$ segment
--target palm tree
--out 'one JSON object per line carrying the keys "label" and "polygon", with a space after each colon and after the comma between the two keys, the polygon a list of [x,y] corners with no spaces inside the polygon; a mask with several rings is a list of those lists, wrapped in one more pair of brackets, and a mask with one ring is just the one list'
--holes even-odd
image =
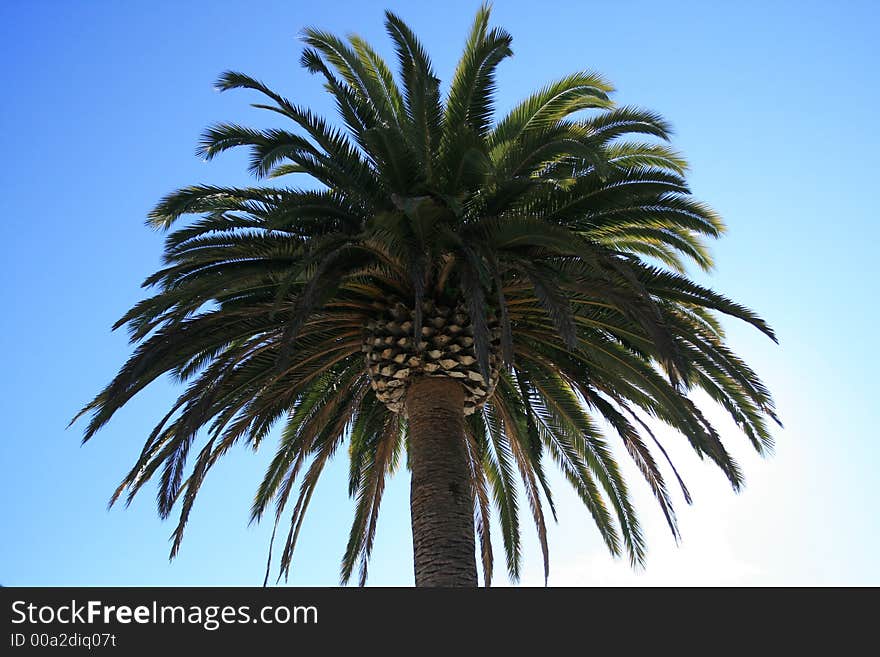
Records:
{"label": "palm tree", "polygon": [[[676,538],[678,533],[670,494],[655,453],[669,460],[648,424],[659,419],[685,437],[695,452],[712,460],[738,490],[743,478],[717,432],[687,394],[702,389],[728,412],[759,453],[773,445],[765,420],[775,418],[771,397],[754,372],[726,346],[718,314],[740,318],[775,340],[772,330],[753,312],[685,277],[686,262],[707,270],[713,266],[703,240],[724,230],[716,213],[690,196],[682,157],[666,145],[671,129],[659,115],[610,101],[611,84],[594,72],[580,71],[544,86],[494,123],[495,70],[511,53],[511,35],[489,25],[489,7],[478,11],[448,92],[444,96],[423,46],[402,19],[387,11],[385,25],[398,57],[399,77],[364,40],[307,28],[301,61],[333,97],[345,128],[336,127],[245,74],[226,71],[216,84],[219,91],[242,88],[260,93],[259,107],[290,121],[295,129],[259,130],[223,122],[205,131],[197,153],[208,160],[233,147],[250,148],[250,172],[260,179],[307,179],[303,186],[186,187],[163,198],[149,216],[150,225],[167,231],[163,268],[144,281],[157,292],[136,304],[113,328],[127,326],[136,349],[111,383],[79,413],[90,413],[86,441],[141,389],[165,373],[190,384],[150,434],[136,462],[112,497],[132,499],[148,480],[159,478],[158,511],[162,518],[181,507],[170,554],[177,553],[197,493],[210,468],[237,442],[258,448],[279,420],[284,422],[277,451],[256,492],[251,519],[273,512],[276,530],[292,506],[278,576],[287,575],[304,516],[324,466],[346,440],[350,459],[349,493],[356,498],[356,513],[340,568],[343,584],[357,571],[364,584],[386,478],[405,460],[411,474],[411,506],[416,586],[476,586],[478,536],[484,581],[490,584],[494,567],[489,522],[496,511],[510,578],[517,579],[521,558],[519,496],[526,501],[537,528],[547,574],[547,510],[556,517],[544,465],[548,454],[584,503],[610,553],[643,563],[646,545],[607,433],[617,437],[646,480]],[[187,474],[187,459],[197,442],[201,445]],[[669,461],[686,501],[689,493]]]}

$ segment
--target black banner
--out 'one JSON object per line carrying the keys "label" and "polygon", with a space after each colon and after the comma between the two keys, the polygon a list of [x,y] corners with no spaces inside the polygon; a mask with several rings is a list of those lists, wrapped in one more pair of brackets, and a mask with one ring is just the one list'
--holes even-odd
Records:
{"label": "black banner", "polygon": [[0,588],[4,632],[0,640],[0,654],[66,654],[70,651],[122,655],[152,653],[175,656],[193,648],[222,655],[274,646],[307,649],[361,648],[373,652],[433,652],[439,645],[458,646],[465,655],[477,646],[540,645],[554,653],[572,642],[582,645],[679,649],[690,643],[713,649],[781,648],[805,644],[816,650],[825,640],[835,655],[865,650],[862,637],[876,624],[874,590],[738,589],[529,589],[451,590],[307,588]]}

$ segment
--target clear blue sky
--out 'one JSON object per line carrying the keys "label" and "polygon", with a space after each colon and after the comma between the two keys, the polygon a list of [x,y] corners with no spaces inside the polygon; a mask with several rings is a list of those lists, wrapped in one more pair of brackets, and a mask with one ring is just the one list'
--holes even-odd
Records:
{"label": "clear blue sky", "polygon": [[[634,482],[649,540],[648,567],[637,575],[607,555],[586,513],[563,495],[560,524],[551,528],[551,584],[880,584],[878,512],[878,312],[877,208],[880,5],[874,2],[587,2],[554,4],[498,0],[493,20],[513,33],[515,57],[501,65],[498,104],[502,110],[550,79],[581,68],[597,69],[616,83],[618,101],[657,109],[676,126],[675,144],[691,161],[694,193],[722,212],[730,233],[713,247],[719,265],[710,284],[766,315],[782,339],[779,348],[746,327],[730,326],[730,339],[773,388],[786,428],[777,432],[777,454],[769,460],[756,459],[729,426],[727,441],[747,469],[747,489],[737,497],[710,466],[678,449],[697,503],[679,506],[685,542],[676,549],[640,482]],[[381,22],[386,5],[403,15],[427,44],[441,77],[448,80],[478,2],[130,2],[5,0],[0,7],[3,26],[0,119],[0,212],[7,227],[3,278],[0,476],[0,583],[7,585],[252,585],[261,583],[270,526],[246,527],[250,500],[270,452],[233,451],[209,478],[196,506],[180,556],[169,565],[167,538],[173,526],[157,519],[150,489],[128,509],[105,510],[107,499],[177,390],[164,380],[144,392],[86,447],[79,446],[80,428],[64,430],[72,414],[109,380],[130,351],[124,332],[110,334],[109,326],[141,296],[140,281],[158,266],[162,237],[144,226],[144,216],[158,197],[190,183],[245,183],[244,154],[231,154],[206,165],[192,154],[201,129],[215,120],[239,120],[267,126],[244,93],[216,94],[210,85],[228,67],[249,72],[324,114],[332,110],[319,82],[298,67],[300,28],[312,24],[338,33],[357,32],[391,57]],[[334,585],[351,518],[340,458],[319,486],[296,556],[290,584]],[[381,517],[369,584],[408,585],[412,579],[406,473],[391,481]],[[539,550],[529,534],[524,584],[541,584]]]}

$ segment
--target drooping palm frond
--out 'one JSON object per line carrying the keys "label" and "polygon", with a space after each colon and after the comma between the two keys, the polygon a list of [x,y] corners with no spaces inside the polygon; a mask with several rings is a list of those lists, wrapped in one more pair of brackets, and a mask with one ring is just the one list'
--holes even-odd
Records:
{"label": "drooping palm frond", "polygon": [[222,122],[205,130],[197,153],[208,160],[234,147],[249,149],[251,175],[274,182],[296,173],[315,182],[309,190],[274,185],[247,187],[189,186],[164,197],[149,216],[150,225],[167,231],[163,267],[143,283],[155,291],[120,318],[137,347],[112,381],[77,416],[90,415],[83,440],[88,440],[139,391],[166,373],[189,385],[148,436],[140,455],[112,498],[131,500],[149,480],[158,480],[157,506],[163,518],[181,508],[171,547],[176,554],[199,488],[215,463],[237,443],[257,448],[279,422],[284,424],[278,446],[253,501],[252,521],[271,510],[276,528],[289,516],[278,576],[288,573],[302,522],[324,466],[347,442],[355,516],[341,566],[342,579],[366,580],[386,478],[396,470],[407,446],[407,422],[400,409],[409,376],[457,376],[469,391],[466,423],[468,466],[485,583],[491,582],[494,562],[490,525],[496,519],[510,578],[521,572],[521,501],[533,517],[548,573],[548,517],[556,517],[546,467],[554,463],[582,501],[610,552],[640,565],[645,559],[645,539],[612,443],[632,459],[677,538],[670,471],[688,503],[691,495],[649,425],[656,420],[673,428],[740,488],[743,476],[718,433],[688,394],[701,389],[727,412],[760,454],[773,447],[767,418],[778,422],[770,395],[754,371],[726,345],[720,316],[746,321],[776,340],[765,320],[743,306],[686,278],[686,264],[713,267],[705,242],[725,229],[716,212],[690,195],[684,158],[668,146],[670,126],[652,111],[613,105],[611,84],[594,72],[580,71],[540,88],[494,124],[495,70],[512,53],[510,34],[490,27],[486,5],[476,16],[445,100],[427,53],[411,29],[396,15],[386,12],[386,27],[397,54],[398,77],[367,42],[307,28],[302,64],[323,80],[338,109],[341,125],[335,126],[248,75],[229,71],[219,76],[218,90],[246,89],[260,96],[255,106],[287,121],[286,127],[262,130]]}

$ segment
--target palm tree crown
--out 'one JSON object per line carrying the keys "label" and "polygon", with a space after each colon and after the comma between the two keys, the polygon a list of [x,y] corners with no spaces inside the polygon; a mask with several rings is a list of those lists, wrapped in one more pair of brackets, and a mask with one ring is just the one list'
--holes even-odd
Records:
{"label": "palm tree crown", "polygon": [[[425,50],[407,25],[388,11],[385,24],[398,56],[397,77],[367,43],[354,35],[345,40],[316,29],[305,29],[302,65],[322,78],[345,127],[336,127],[244,74],[226,71],[216,83],[219,90],[243,88],[260,93],[259,107],[274,113],[293,127],[261,130],[225,123],[212,126],[203,134],[198,153],[208,159],[237,146],[250,148],[250,172],[260,179],[311,179],[304,188],[289,186],[220,187],[205,185],[182,188],[161,200],[148,221],[167,233],[163,268],[144,282],[157,292],[134,306],[114,327],[127,326],[136,350],[111,383],[80,413],[90,413],[86,441],[140,390],[165,372],[190,383],[150,434],[137,461],[113,495],[131,500],[148,480],[159,478],[158,511],[164,517],[181,508],[171,551],[176,554],[196,495],[210,468],[237,442],[258,448],[278,421],[284,420],[278,448],[253,501],[253,520],[272,511],[276,525],[291,511],[279,575],[287,574],[300,527],[323,467],[346,441],[356,513],[341,568],[343,582],[359,568],[364,583],[385,481],[405,457],[411,436],[404,402],[412,381],[425,377],[455,378],[465,387],[465,441],[475,523],[486,584],[493,576],[490,518],[499,525],[509,576],[518,577],[521,556],[518,496],[528,503],[547,562],[546,513],[555,514],[544,466],[548,455],[584,502],[609,550],[639,564],[645,556],[644,538],[609,439],[619,440],[642,473],[676,537],[677,529],[669,491],[655,454],[668,458],[647,424],[656,419],[681,432],[696,453],[713,460],[737,490],[742,473],[688,392],[702,389],[728,412],[759,453],[772,447],[765,419],[775,419],[771,397],[754,372],[726,346],[718,314],[740,318],[774,339],[772,330],[755,313],[685,277],[688,261],[707,271],[713,265],[703,240],[724,230],[715,212],[689,195],[683,158],[667,146],[670,128],[657,114],[612,103],[609,83],[594,72],[580,71],[540,88],[496,122],[493,102],[496,66],[512,54],[510,34],[490,26],[486,5],[477,15],[447,93],[443,94]],[[689,493],[669,461],[686,501]]]}

